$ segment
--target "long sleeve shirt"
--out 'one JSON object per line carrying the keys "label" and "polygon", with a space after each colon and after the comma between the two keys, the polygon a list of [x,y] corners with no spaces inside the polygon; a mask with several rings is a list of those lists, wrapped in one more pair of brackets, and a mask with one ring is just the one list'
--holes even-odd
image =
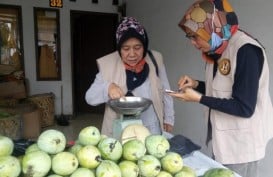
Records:
{"label": "long sleeve shirt", "polygon": [[[86,93],[86,97],[85,97],[88,104],[92,105],[96,105],[100,104],[105,103],[109,100],[108,94],[108,90],[110,83],[104,80],[100,72],[98,73],[97,73],[96,77],[90,88],[88,89]],[[159,129],[154,132],[155,133],[160,133],[157,131],[161,131],[158,122],[157,116],[152,105],[148,109],[141,114],[141,118],[143,121],[145,125],[151,129]],[[171,96],[162,92],[163,96],[164,110],[164,123],[171,124],[169,125],[174,125],[174,119],[175,119],[174,115],[173,100]],[[147,78],[145,82],[141,85],[132,91],[135,96],[138,96],[151,99],[151,92],[152,92],[149,79]],[[169,82],[167,78],[166,70],[165,67],[160,67],[159,70],[158,76],[161,80],[162,84],[162,90],[169,89],[170,89]],[[145,119],[145,118],[149,118],[150,119]]]}
{"label": "long sleeve shirt", "polygon": [[[260,75],[263,67],[264,60],[262,52],[259,48],[250,44],[246,44],[240,48],[237,54],[237,64],[234,83],[232,90],[232,99],[224,99],[206,96],[201,97],[200,103],[207,106],[212,109],[213,109],[229,114],[237,116],[246,118],[251,117],[255,109],[257,99],[257,95]],[[205,92],[205,83],[200,81],[198,86],[196,90],[204,94]],[[215,68],[214,72],[218,71],[217,70],[217,64],[215,64]]]}

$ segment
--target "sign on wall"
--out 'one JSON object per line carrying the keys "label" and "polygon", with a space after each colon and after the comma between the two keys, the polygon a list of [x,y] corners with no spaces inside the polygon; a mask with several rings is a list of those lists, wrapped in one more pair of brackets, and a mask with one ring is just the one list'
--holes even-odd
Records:
{"label": "sign on wall", "polygon": [[49,3],[50,7],[62,8],[63,6],[63,0],[49,0]]}

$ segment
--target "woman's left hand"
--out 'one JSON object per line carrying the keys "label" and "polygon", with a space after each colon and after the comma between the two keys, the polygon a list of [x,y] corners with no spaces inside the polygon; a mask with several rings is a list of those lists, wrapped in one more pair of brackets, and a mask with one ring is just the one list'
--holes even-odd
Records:
{"label": "woman's left hand", "polygon": [[179,99],[183,101],[196,102],[200,102],[202,96],[203,95],[191,88],[187,88],[183,90],[184,91],[172,93],[168,93],[169,95]]}
{"label": "woman's left hand", "polygon": [[163,125],[164,131],[171,133],[173,130],[173,126],[169,124],[165,123]]}

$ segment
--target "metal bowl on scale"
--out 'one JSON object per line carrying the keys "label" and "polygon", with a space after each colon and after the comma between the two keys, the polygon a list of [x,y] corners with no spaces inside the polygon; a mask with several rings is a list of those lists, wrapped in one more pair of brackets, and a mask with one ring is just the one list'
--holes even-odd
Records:
{"label": "metal bowl on scale", "polygon": [[109,100],[107,104],[113,109],[116,113],[124,115],[138,115],[147,109],[152,103],[153,102],[149,99],[141,97],[128,96],[126,97],[122,97],[117,99],[113,99]]}

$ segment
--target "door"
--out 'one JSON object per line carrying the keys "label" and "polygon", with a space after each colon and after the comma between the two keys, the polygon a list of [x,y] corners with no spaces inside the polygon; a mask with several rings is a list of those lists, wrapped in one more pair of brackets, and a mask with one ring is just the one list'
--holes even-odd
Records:
{"label": "door", "polygon": [[104,113],[104,104],[97,106],[91,106],[86,103],[85,98],[85,94],[87,90],[93,82],[98,71],[96,60],[101,57],[112,52],[116,49],[115,38],[115,34],[118,21],[118,14],[111,14],[90,12],[72,11],[71,14],[72,45],[72,57],[73,79],[73,98],[74,112],[75,114],[82,113]]}

